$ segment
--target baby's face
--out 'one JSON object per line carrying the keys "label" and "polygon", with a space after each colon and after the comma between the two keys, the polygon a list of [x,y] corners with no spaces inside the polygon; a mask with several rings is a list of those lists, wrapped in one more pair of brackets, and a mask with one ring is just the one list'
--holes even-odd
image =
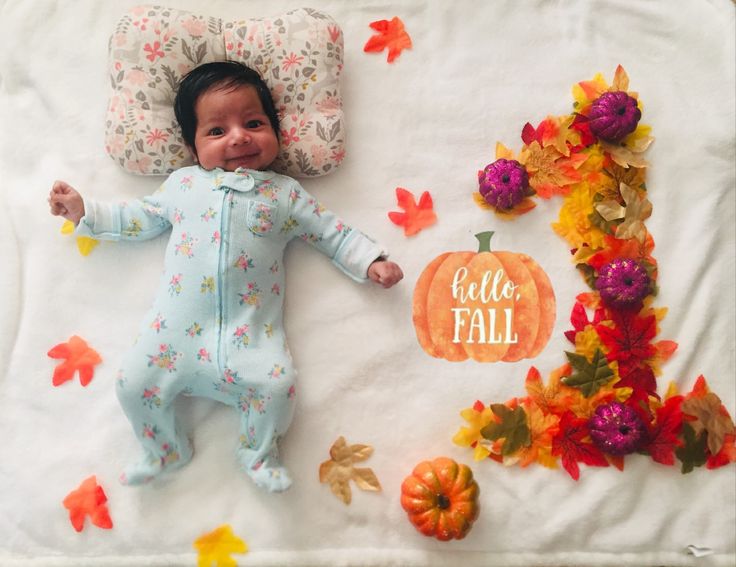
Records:
{"label": "baby's face", "polygon": [[212,88],[201,95],[195,105],[197,124],[195,135],[195,145],[198,163],[205,169],[221,168],[227,171],[233,171],[239,167],[257,170],[267,169],[275,159],[279,151],[278,139],[263,108],[255,88],[248,85],[242,85],[234,88]]}

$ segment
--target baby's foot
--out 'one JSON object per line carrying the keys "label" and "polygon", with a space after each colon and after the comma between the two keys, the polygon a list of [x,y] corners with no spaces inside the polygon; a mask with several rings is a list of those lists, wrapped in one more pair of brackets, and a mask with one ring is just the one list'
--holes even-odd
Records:
{"label": "baby's foot", "polygon": [[152,459],[148,459],[138,463],[132,464],[125,467],[119,478],[121,484],[129,486],[136,486],[148,483],[158,476],[163,471],[163,466],[160,460],[156,461]]}
{"label": "baby's foot", "polygon": [[193,455],[193,449],[191,444],[187,444],[187,450],[181,454],[175,453],[158,459],[149,454],[148,456],[138,463],[126,466],[119,479],[121,484],[129,486],[136,486],[148,483],[155,479],[161,473],[167,471],[172,471],[186,465],[191,459]]}
{"label": "baby's foot", "polygon": [[269,467],[264,464],[257,468],[246,469],[246,472],[259,488],[272,492],[282,492],[288,489],[292,485],[292,480],[288,471],[284,466],[275,466]]}

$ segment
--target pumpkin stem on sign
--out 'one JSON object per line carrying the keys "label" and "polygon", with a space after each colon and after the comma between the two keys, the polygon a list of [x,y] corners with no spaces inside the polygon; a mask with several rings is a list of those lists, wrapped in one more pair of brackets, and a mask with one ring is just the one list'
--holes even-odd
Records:
{"label": "pumpkin stem on sign", "polygon": [[478,253],[487,252],[491,251],[490,243],[492,238],[494,234],[494,231],[486,231],[475,234],[475,236],[479,242],[479,246]]}

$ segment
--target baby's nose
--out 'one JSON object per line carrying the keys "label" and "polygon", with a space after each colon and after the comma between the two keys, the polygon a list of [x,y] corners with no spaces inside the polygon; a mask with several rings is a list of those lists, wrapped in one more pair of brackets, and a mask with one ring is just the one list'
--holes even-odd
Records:
{"label": "baby's nose", "polygon": [[238,145],[250,143],[251,138],[249,134],[246,129],[241,128],[232,130],[231,141],[231,145]]}

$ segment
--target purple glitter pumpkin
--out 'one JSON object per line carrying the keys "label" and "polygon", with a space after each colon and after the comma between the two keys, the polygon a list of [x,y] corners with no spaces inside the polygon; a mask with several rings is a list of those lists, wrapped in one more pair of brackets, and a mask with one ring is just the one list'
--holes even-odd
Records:
{"label": "purple glitter pumpkin", "polygon": [[604,303],[616,308],[626,308],[638,306],[641,301],[651,292],[650,279],[645,269],[636,261],[632,259],[616,259],[601,267],[596,283],[596,287]]}
{"label": "purple glitter pumpkin", "polygon": [[487,203],[500,210],[509,210],[521,202],[529,193],[529,182],[528,175],[524,167],[516,160],[499,159],[487,166],[479,176],[479,191]]}
{"label": "purple glitter pumpkin", "polygon": [[629,134],[635,130],[641,117],[641,113],[634,98],[622,91],[604,93],[592,103],[588,116],[590,131],[596,136],[602,140],[613,143],[618,143]]}
{"label": "purple glitter pumpkin", "polygon": [[612,402],[597,407],[594,414],[588,421],[588,425],[591,439],[598,448],[606,453],[619,456],[631,453],[639,449],[646,440],[646,426],[637,412],[630,407],[618,402]]}

